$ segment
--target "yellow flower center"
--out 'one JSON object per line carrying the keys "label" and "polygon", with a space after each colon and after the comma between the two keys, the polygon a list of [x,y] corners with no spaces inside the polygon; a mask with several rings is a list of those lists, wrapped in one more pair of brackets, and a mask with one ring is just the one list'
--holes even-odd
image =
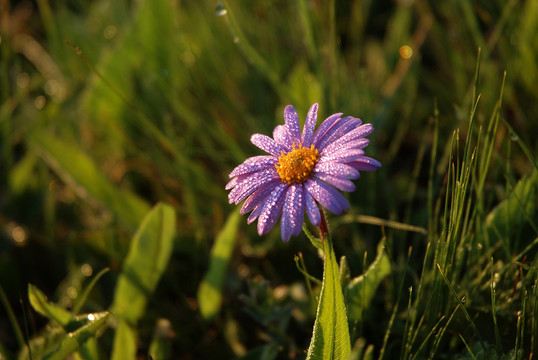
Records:
{"label": "yellow flower center", "polygon": [[275,165],[280,178],[283,182],[288,184],[303,183],[311,177],[314,167],[319,159],[319,152],[313,145],[309,148],[304,148],[300,142],[296,149],[295,142],[291,151],[287,153],[282,152],[278,160],[278,164]]}

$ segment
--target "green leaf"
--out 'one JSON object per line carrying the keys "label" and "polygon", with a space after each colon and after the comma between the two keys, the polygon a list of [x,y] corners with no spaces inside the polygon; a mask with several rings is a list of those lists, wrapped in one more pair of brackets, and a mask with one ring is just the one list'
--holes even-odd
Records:
{"label": "green leaf", "polygon": [[90,157],[77,146],[41,131],[37,131],[30,135],[30,144],[39,155],[53,168],[63,181],[73,186],[79,195],[86,200],[96,201],[111,211],[129,227],[135,229],[149,209],[149,205],[135,194],[116,187],[108,180]]}
{"label": "green leaf", "polygon": [[96,336],[98,332],[106,326],[106,322],[110,315],[109,311],[100,313],[91,314],[87,315],[89,322],[75,331],[65,334],[65,335],[59,347],[49,354],[45,355],[43,359],[50,360],[62,360],[66,358],[71,354],[76,351],[89,339]]}
{"label": "green leaf", "polygon": [[347,290],[348,315],[351,321],[361,321],[363,312],[367,307],[373,297],[378,286],[385,277],[390,274],[391,268],[389,259],[384,249],[384,242],[381,242],[378,246],[376,258],[365,273],[351,280],[348,285]]}
{"label": "green leaf", "polygon": [[114,343],[112,352],[111,359],[115,360],[130,359],[135,359],[137,351],[137,333],[136,328],[130,325],[124,320],[120,319],[116,328],[116,331],[114,339]]}
{"label": "green leaf", "polygon": [[505,200],[504,200],[491,211],[486,218],[485,224],[490,241],[500,238],[503,239],[511,239],[514,232],[521,228],[526,223],[536,226],[536,224],[532,224],[532,220],[537,209],[538,199],[538,170],[534,170],[532,174],[525,177],[519,182]]}
{"label": "green leaf", "polygon": [[324,267],[323,280],[314,327],[313,334],[308,351],[307,360],[311,360],[315,359],[326,360],[337,359],[348,360],[350,355],[351,349],[348,323],[340,279],[340,273],[332,245],[331,240],[327,238],[324,242],[324,252],[325,258]]}
{"label": "green leaf", "polygon": [[216,315],[220,308],[222,300],[222,289],[231,255],[235,244],[237,230],[240,218],[240,213],[236,210],[228,218],[225,225],[218,235],[211,250],[209,267],[199,287],[197,296],[201,314],[205,319],[209,319]]}
{"label": "green leaf", "polygon": [[49,301],[44,293],[35,286],[29,283],[28,288],[28,295],[30,303],[34,309],[34,310],[51,320],[55,321],[63,327],[65,328],[71,321],[76,320],[73,314],[62,307]]}
{"label": "green leaf", "polygon": [[119,321],[114,340],[113,359],[134,359],[136,354],[136,324],[144,312],[149,299],[168,264],[173,248],[173,242],[176,231],[175,210],[169,205],[160,202],[147,214],[132,240],[131,245],[116,286],[114,300],[110,310],[118,316]]}
{"label": "green leaf", "polygon": [[148,300],[167,266],[171,255],[175,233],[175,211],[171,206],[163,203],[158,203],[146,216],[133,238],[116,287],[113,303],[111,308],[113,312],[123,319],[134,325],[143,314]]}

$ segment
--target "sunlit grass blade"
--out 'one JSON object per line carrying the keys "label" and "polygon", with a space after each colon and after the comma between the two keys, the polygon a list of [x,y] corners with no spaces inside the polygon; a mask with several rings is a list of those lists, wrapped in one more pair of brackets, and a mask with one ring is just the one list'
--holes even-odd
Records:
{"label": "sunlit grass blade", "polygon": [[66,334],[59,347],[59,348],[44,356],[43,360],[64,360],[71,354],[79,349],[81,345],[85,343],[89,339],[96,336],[98,332],[104,328],[110,315],[110,312],[102,312],[88,315],[89,323],[70,333]]}
{"label": "sunlit grass blade", "polygon": [[[167,267],[172,252],[174,239],[176,232],[176,224],[175,211],[171,206],[164,203],[158,203],[145,217],[132,240],[129,251],[122,268],[115,291],[111,311],[118,317],[119,321],[114,343],[113,359],[134,359],[136,346],[136,332],[135,328],[138,321],[144,314],[146,306],[163,273]],[[131,349],[124,353],[124,349]]]}
{"label": "sunlit grass blade", "polygon": [[75,319],[74,315],[70,312],[66,310],[62,307],[56,304],[49,301],[44,293],[35,286],[29,283],[28,288],[28,295],[30,303],[34,309],[34,310],[51,320],[56,321],[60,325],[65,328],[71,321]]}
{"label": "sunlit grass blade", "polygon": [[222,300],[222,290],[226,277],[229,262],[235,245],[238,226],[241,218],[239,211],[234,211],[228,218],[224,226],[216,238],[210,253],[209,267],[198,289],[197,298],[201,314],[205,319],[209,319],[215,316],[220,309]]}

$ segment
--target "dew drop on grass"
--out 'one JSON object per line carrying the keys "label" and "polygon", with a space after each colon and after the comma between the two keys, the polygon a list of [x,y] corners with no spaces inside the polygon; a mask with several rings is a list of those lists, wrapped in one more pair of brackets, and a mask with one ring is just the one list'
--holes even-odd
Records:
{"label": "dew drop on grass", "polygon": [[227,10],[225,6],[222,2],[219,2],[216,7],[215,12],[217,16],[223,16],[227,14]]}
{"label": "dew drop on grass", "polygon": [[510,136],[510,140],[514,142],[517,141],[517,136],[514,132],[510,131],[509,136]]}

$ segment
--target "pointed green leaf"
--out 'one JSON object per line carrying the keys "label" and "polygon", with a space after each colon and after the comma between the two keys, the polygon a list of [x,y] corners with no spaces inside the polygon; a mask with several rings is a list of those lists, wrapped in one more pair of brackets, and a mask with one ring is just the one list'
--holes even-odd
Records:
{"label": "pointed green leaf", "polygon": [[169,205],[160,202],[147,214],[133,238],[116,287],[113,303],[111,307],[113,312],[123,319],[134,325],[143,314],[148,300],[155,288],[161,276],[168,264],[172,251],[175,234],[175,210]]}
{"label": "pointed green leaf", "polygon": [[49,301],[44,293],[35,286],[29,283],[28,288],[28,295],[30,303],[34,309],[36,311],[42,315],[56,322],[65,328],[71,321],[75,319],[74,315],[70,312],[66,310],[62,307]]}
{"label": "pointed green leaf", "polygon": [[42,131],[37,131],[30,135],[30,144],[34,149],[64,181],[74,187],[80,197],[96,201],[111,211],[129,227],[135,229],[149,209],[149,205],[135,194],[116,187],[107,179],[92,159],[77,146],[59,138],[50,135]]}
{"label": "pointed green leaf", "polygon": [[324,266],[323,280],[314,327],[313,334],[308,351],[307,360],[319,359],[320,360],[348,360],[350,355],[351,349],[349,331],[343,295],[340,280],[340,273],[330,238],[324,240],[324,253],[325,257]]}
{"label": "pointed green leaf", "polygon": [[222,300],[222,289],[231,255],[235,244],[237,230],[240,218],[240,213],[236,210],[228,218],[225,225],[218,235],[213,246],[211,251],[209,268],[202,281],[199,287],[197,296],[201,314],[206,320],[218,314]]}
{"label": "pointed green leaf", "polygon": [[62,360],[67,358],[71,354],[79,349],[81,345],[85,343],[89,339],[96,336],[98,332],[106,326],[106,322],[111,314],[107,312],[91,314],[87,315],[89,322],[75,331],[65,334],[65,335],[59,347],[49,354],[45,355],[43,359],[50,360]]}
{"label": "pointed green leaf", "polygon": [[362,319],[362,313],[367,307],[374,295],[377,288],[383,279],[390,274],[391,268],[389,259],[384,249],[384,242],[381,242],[378,246],[376,258],[365,273],[351,280],[347,288],[348,313],[350,320],[359,321]]}

